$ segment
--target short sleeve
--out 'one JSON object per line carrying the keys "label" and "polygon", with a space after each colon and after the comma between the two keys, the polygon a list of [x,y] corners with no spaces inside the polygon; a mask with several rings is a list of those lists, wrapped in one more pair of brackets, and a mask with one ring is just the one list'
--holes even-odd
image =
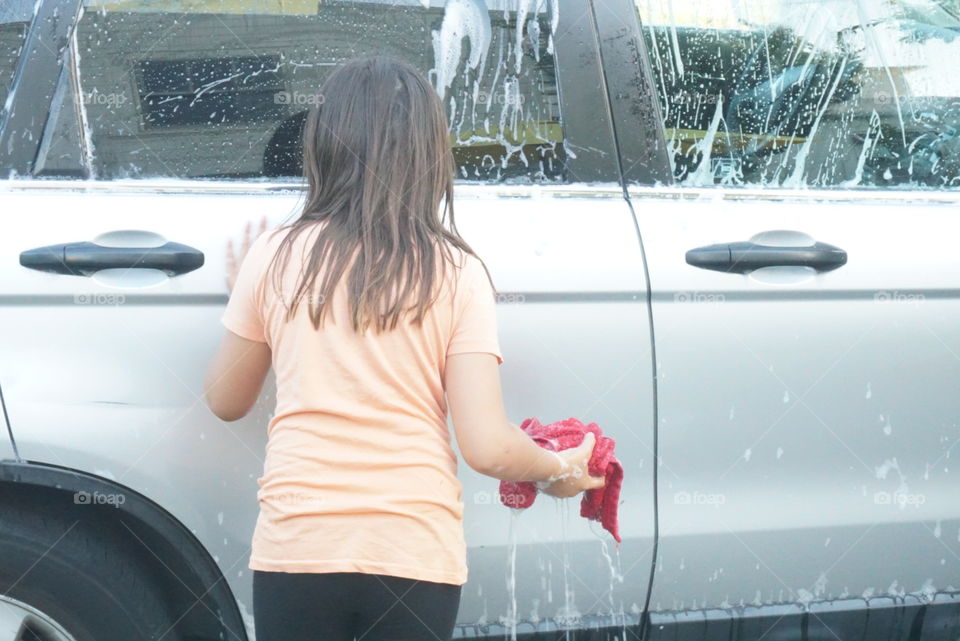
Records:
{"label": "short sleeve", "polygon": [[454,327],[447,351],[447,355],[462,353],[483,352],[495,355],[499,364],[504,363],[498,340],[495,301],[495,294],[480,260],[468,255],[466,265],[461,269],[454,301]]}
{"label": "short sleeve", "polygon": [[222,324],[229,330],[246,339],[259,342],[267,342],[259,294],[259,283],[265,267],[262,248],[269,232],[263,232],[251,245],[241,264],[234,286],[221,320]]}

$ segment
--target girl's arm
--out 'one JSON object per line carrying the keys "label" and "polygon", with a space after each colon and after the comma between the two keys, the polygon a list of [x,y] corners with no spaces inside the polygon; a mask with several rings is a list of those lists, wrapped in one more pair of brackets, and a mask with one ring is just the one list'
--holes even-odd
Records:
{"label": "girl's arm", "polygon": [[542,448],[517,426],[507,420],[503,404],[498,363],[494,354],[476,352],[451,354],[447,357],[444,375],[444,382],[459,449],[466,463],[478,472],[501,480],[554,482],[544,491],[559,497],[571,496],[587,489],[602,487],[605,481],[603,477],[590,477],[586,464],[592,453],[596,438],[586,438],[580,446],[557,453]]}
{"label": "girl's arm", "polygon": [[[258,398],[271,364],[271,350],[266,342],[251,340],[227,329],[224,334],[217,353],[208,368],[204,388],[204,397],[211,411],[224,421],[233,421],[242,418],[250,411]],[[231,239],[227,244],[226,280],[233,304],[234,287],[240,276],[242,264],[256,238],[248,221],[237,251]],[[246,317],[252,317],[250,287],[250,279],[248,274],[242,293]],[[266,232],[266,217],[261,219],[256,236]]]}
{"label": "girl's arm", "polygon": [[260,394],[264,382],[271,365],[271,351],[267,343],[249,340],[226,329],[218,351],[208,369],[204,386],[204,396],[207,404],[213,413],[224,421],[235,421],[245,416],[251,410]]}

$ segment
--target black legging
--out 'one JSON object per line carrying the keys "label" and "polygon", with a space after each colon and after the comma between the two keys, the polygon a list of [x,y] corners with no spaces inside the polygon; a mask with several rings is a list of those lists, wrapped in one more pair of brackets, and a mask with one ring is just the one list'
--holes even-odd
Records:
{"label": "black legging", "polygon": [[290,573],[253,570],[253,606],[257,641],[377,641],[450,641],[460,602],[461,586],[383,575],[347,572],[335,573]]}

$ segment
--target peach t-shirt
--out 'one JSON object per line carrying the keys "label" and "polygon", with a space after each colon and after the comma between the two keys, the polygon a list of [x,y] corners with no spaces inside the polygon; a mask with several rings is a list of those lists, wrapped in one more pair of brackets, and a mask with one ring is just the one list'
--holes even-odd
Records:
{"label": "peach t-shirt", "polygon": [[502,364],[497,334],[494,293],[478,258],[451,247],[460,269],[449,269],[438,299],[426,312],[422,329],[412,325],[402,315],[396,329],[377,335],[371,327],[365,336],[355,333],[350,323],[345,278],[339,281],[323,326],[315,330],[308,317],[305,296],[290,323],[284,323],[284,301],[290,300],[305,254],[323,228],[321,224],[297,237],[283,276],[282,296],[274,290],[272,277],[264,280],[265,270],[287,230],[259,235],[244,259],[221,322],[240,337],[269,344],[277,387],[276,410],[268,425],[266,459],[257,494],[260,510],[254,531],[249,569],[310,573],[351,572],[382,574],[461,586],[468,579],[462,520],[462,486],[457,477],[457,457],[450,444],[443,380],[446,355],[467,352],[489,352]]}

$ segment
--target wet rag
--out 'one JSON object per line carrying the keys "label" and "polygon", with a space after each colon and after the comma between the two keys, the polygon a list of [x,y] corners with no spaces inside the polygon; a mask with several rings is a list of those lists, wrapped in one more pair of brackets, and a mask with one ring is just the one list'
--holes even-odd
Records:
{"label": "wet rag", "polygon": [[[596,441],[593,453],[588,463],[589,473],[594,476],[606,476],[605,487],[585,491],[582,497],[580,515],[589,519],[601,522],[603,528],[610,532],[617,542],[621,542],[618,523],[618,506],[623,477],[623,467],[614,455],[615,443],[614,439],[602,436],[600,428],[594,423],[585,425],[575,417],[544,426],[535,418],[527,418],[520,426],[539,446],[552,451],[560,451],[580,445],[588,432],[594,432]],[[526,481],[520,482],[501,481],[499,491],[501,504],[520,509],[526,508],[533,504],[538,490],[535,482]]]}

